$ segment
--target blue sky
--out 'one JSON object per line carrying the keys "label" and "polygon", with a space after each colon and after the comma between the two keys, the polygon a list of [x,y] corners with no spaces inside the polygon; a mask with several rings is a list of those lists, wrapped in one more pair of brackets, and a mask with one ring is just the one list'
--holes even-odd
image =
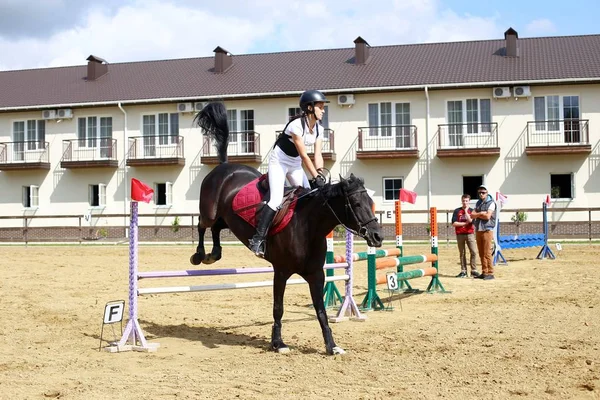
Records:
{"label": "blue sky", "polygon": [[7,70],[75,65],[83,65],[90,54],[98,55],[110,63],[211,56],[215,47],[220,46],[235,54],[352,47],[354,38],[361,35],[371,46],[467,40],[500,39],[508,26],[516,29],[521,37],[593,34],[600,33],[596,19],[600,12],[600,1],[581,0],[572,2],[515,0],[500,1],[442,0],[280,0],[221,0],[217,2],[189,0],[0,0],[0,71]]}

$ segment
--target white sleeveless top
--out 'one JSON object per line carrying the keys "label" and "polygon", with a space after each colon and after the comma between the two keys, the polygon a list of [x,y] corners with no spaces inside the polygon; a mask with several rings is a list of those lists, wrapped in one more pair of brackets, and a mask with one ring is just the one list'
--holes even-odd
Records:
{"label": "white sleeveless top", "polygon": [[306,123],[303,132],[302,117],[292,121],[286,128],[285,133],[290,136],[295,135],[300,136],[303,140],[305,146],[314,145],[316,141],[317,137],[317,128],[319,133],[319,137],[322,137],[323,133],[323,128],[318,121],[314,127],[312,133],[309,128],[308,123]]}

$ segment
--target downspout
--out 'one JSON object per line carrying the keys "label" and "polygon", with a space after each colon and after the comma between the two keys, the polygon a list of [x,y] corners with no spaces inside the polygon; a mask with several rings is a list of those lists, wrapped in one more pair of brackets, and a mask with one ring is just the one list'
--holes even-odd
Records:
{"label": "downspout", "polygon": [[127,113],[123,107],[122,108],[121,102],[118,102],[118,108],[122,111],[124,115],[123,134],[123,163],[124,195],[124,202],[123,200],[124,208],[124,219],[125,237],[128,238],[129,236],[129,232],[127,228],[128,224],[127,225],[128,206],[127,202],[128,196],[128,187],[127,180],[128,182],[127,165],[127,125],[128,127]]}
{"label": "downspout", "polygon": [[430,159],[431,161],[430,154],[429,131],[430,107],[430,102],[428,90],[428,86],[425,86],[426,106],[425,132],[426,147],[425,151],[426,159],[427,181],[427,210],[429,210],[431,206],[431,182]]}

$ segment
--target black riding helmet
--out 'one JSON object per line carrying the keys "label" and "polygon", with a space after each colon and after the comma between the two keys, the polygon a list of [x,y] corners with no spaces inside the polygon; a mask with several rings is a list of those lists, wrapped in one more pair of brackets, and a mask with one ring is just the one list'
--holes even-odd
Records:
{"label": "black riding helmet", "polygon": [[[320,102],[329,103],[329,100],[326,99],[325,95],[321,92],[317,90],[307,90],[301,95],[299,103],[302,110],[306,113],[310,113],[314,112],[314,104]],[[309,105],[313,107],[313,111],[310,111],[308,108]]]}

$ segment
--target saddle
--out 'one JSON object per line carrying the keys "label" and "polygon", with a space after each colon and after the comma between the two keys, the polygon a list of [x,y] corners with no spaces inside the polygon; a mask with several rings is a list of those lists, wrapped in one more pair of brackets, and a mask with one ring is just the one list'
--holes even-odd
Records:
{"label": "saddle", "polygon": [[[250,182],[245,186],[235,195],[232,206],[234,212],[253,226],[256,227],[256,223],[257,217],[266,205],[270,198],[270,191],[268,185],[267,173]],[[270,228],[268,234],[273,235],[285,228],[291,219],[299,196],[307,190],[302,187],[292,187],[286,186],[284,189],[284,194],[282,203],[277,211]]]}

